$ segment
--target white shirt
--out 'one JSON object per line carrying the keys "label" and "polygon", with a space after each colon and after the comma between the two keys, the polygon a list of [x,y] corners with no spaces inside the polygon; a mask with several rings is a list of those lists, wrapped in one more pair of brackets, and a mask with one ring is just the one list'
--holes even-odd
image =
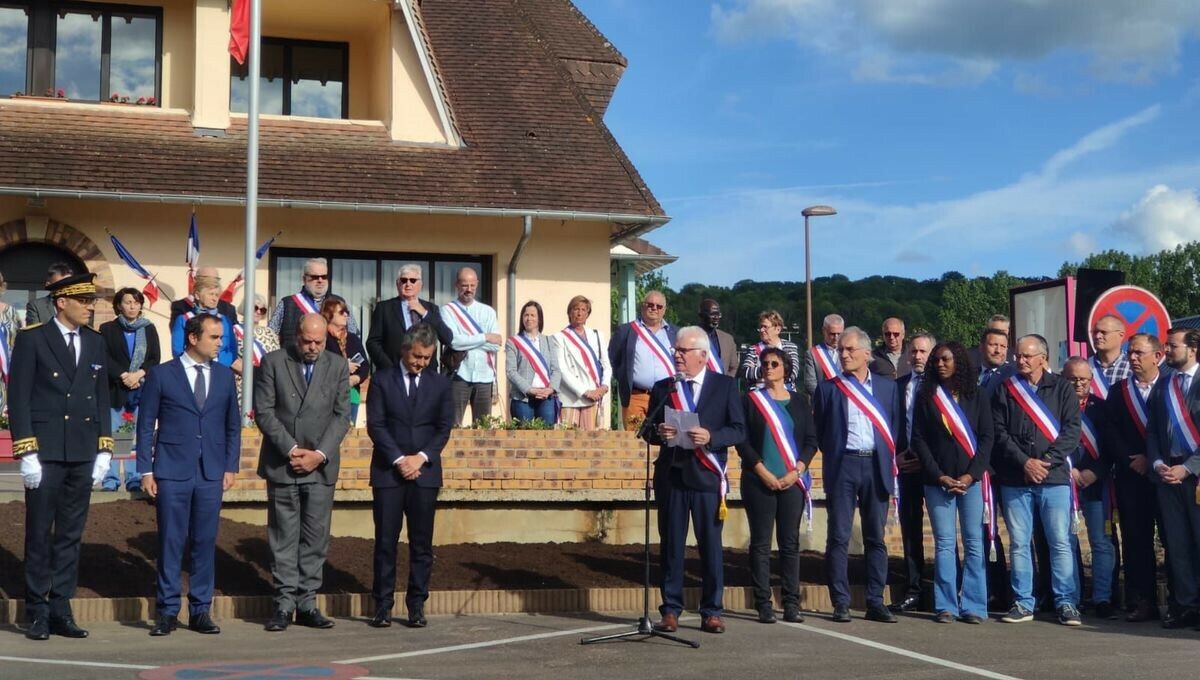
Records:
{"label": "white shirt", "polygon": [[[75,353],[73,357],[76,367],[79,362],[80,351],[81,347],[80,340],[81,336],[80,329],[69,329],[55,316],[52,320],[62,335],[64,343],[69,349],[73,343]],[[74,342],[72,343],[69,335],[74,333]]]}
{"label": "white shirt", "polygon": [[1151,391],[1159,378],[1162,374],[1160,373],[1156,374],[1155,378],[1148,383],[1144,385],[1137,380],[1136,376],[1133,376],[1134,383],[1138,390],[1143,400],[1148,399]]}
{"label": "white shirt", "polygon": [[[413,396],[409,392],[409,376],[410,372],[404,364],[400,363],[396,367],[403,370],[402,379],[403,389],[407,397],[411,398]],[[419,390],[423,372],[418,372],[415,376],[415,387]],[[421,456],[427,464],[428,460],[428,456],[424,451],[420,451],[415,454]],[[404,457],[403,455],[393,460],[392,465],[395,466]]]}
{"label": "white shirt", "polygon": [[[846,401],[847,413],[847,433],[846,448],[850,450],[875,450],[875,438],[874,427],[871,421],[865,413],[855,405],[848,397]],[[868,392],[872,392],[872,378],[869,372],[868,377],[862,384]],[[844,375],[845,380],[857,380],[857,378],[849,375]]]}
{"label": "white shirt", "polygon": [[696,375],[696,376],[689,378],[685,375],[684,378],[684,382],[690,382],[692,383],[691,387],[693,396],[693,403],[698,407],[700,396],[702,390],[704,378],[707,372],[707,366]]}

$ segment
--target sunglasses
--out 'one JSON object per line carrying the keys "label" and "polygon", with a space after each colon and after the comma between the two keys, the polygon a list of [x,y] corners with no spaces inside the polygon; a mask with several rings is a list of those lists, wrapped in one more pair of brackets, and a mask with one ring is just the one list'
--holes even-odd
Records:
{"label": "sunglasses", "polygon": [[646,302],[642,304],[645,308],[653,310],[660,310],[665,308],[664,304]]}
{"label": "sunglasses", "polygon": [[420,282],[422,280],[419,278],[413,278],[401,277],[396,280],[401,284],[415,284]]}
{"label": "sunglasses", "polygon": [[784,364],[777,360],[772,361],[764,361],[762,365],[768,368],[779,368],[784,366]]}
{"label": "sunglasses", "polygon": [[320,281],[321,280],[329,280],[329,274],[317,275],[307,275],[306,273],[305,278],[308,280]]}
{"label": "sunglasses", "polygon": [[255,306],[254,308],[256,312],[261,313],[265,313],[268,311],[267,307],[263,306]]}

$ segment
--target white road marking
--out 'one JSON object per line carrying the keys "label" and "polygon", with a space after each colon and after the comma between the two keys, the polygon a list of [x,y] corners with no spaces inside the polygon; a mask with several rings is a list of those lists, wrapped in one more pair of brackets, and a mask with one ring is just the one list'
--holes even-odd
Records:
{"label": "white road marking", "polygon": [[915,652],[902,648],[804,624],[781,622],[786,626],[823,635],[928,663],[995,680],[1020,680],[1019,678]]}
{"label": "white road marking", "polygon": [[331,663],[344,664],[354,664],[413,657],[477,649],[536,640],[630,627],[629,623],[620,623],[535,634],[482,642],[464,644],[398,653],[335,661]]}
{"label": "white road marking", "polygon": [[159,668],[157,666],[111,663],[105,662],[77,661],[20,657],[8,656],[0,656],[0,661],[8,661],[38,664],[59,665],[87,667],[138,670],[149,670]]}

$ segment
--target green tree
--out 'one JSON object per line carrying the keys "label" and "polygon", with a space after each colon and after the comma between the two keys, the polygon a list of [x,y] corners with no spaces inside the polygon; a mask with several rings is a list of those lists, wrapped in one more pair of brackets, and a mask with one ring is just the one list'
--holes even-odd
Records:
{"label": "green tree", "polygon": [[1009,313],[1009,288],[1026,284],[1024,279],[1013,277],[1005,271],[999,271],[991,277],[979,277],[972,279],[950,279],[943,290],[941,307],[938,313],[938,325],[935,333],[940,341],[952,340],[960,342],[969,347],[977,344],[980,331],[984,328],[989,317],[998,313]]}

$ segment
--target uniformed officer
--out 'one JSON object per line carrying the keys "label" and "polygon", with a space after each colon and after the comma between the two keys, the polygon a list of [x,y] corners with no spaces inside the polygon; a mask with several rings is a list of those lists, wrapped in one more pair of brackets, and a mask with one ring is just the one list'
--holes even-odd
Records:
{"label": "uniformed officer", "polygon": [[100,335],[89,327],[97,291],[92,273],[71,276],[47,285],[57,315],[48,321],[26,329],[16,336],[9,387],[14,456],[19,458],[26,495],[26,524],[25,553],[27,638],[44,641],[52,634],[81,639],[89,634],[74,623],[70,602],[76,587],[81,538],[87,518],[91,488],[103,478],[110,463],[113,446],[104,344]]}

